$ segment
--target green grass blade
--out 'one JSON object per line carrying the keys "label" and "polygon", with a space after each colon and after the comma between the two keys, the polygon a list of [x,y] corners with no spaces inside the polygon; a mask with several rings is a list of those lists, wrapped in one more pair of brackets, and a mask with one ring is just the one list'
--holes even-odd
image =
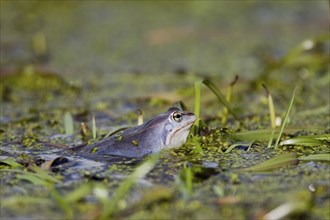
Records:
{"label": "green grass blade", "polygon": [[198,81],[197,82],[196,81],[194,85],[195,87],[195,105],[194,112],[197,117],[198,118],[200,114],[200,101],[201,87],[201,83],[203,82]]}
{"label": "green grass blade", "polygon": [[95,139],[96,139],[97,135],[96,128],[96,124],[95,117],[93,114],[92,121],[92,138]]}
{"label": "green grass blade", "polygon": [[330,153],[326,153],[328,154],[317,154],[311,155],[300,157],[297,159],[304,161],[326,161],[330,162]]}
{"label": "green grass blade", "polygon": [[52,203],[53,202],[49,199],[46,199],[38,197],[26,196],[9,196],[11,197],[2,200],[1,203],[2,208],[6,207],[10,207],[8,208],[15,206],[19,204],[22,206],[23,205],[51,205]]}
{"label": "green grass blade", "polygon": [[72,135],[74,133],[74,129],[73,120],[72,116],[70,112],[65,112],[64,117],[63,115],[64,125],[65,134]]}
{"label": "green grass blade", "polygon": [[196,82],[195,83],[195,103],[194,112],[197,118],[197,119],[194,124],[194,135],[198,135],[199,134],[200,126],[200,119],[199,121],[200,113],[200,97],[201,83],[202,82],[198,81]]}
{"label": "green grass blade", "polygon": [[[229,103],[231,102],[232,98],[234,85],[235,85],[238,79],[238,75],[236,75],[234,80],[230,84],[226,97],[226,101]],[[229,111],[228,111],[227,107],[224,107],[223,111],[222,118],[221,122],[222,126],[226,126],[227,122],[227,119]]]}
{"label": "green grass blade", "polygon": [[183,163],[183,168],[180,172],[178,176],[176,178],[176,184],[184,200],[187,201],[193,195],[194,185],[193,181],[194,179],[194,174],[191,166],[187,166],[187,161]]}
{"label": "green grass blade", "polygon": [[143,124],[144,121],[143,112],[142,110],[138,109],[137,114],[137,124],[138,126]]}
{"label": "green grass blade", "polygon": [[289,115],[291,109],[295,98],[296,88],[298,87],[296,87],[293,92],[291,100],[288,108],[285,115],[283,122],[281,126],[280,131],[277,138],[275,143],[274,148],[277,149],[279,142],[281,137]]}
{"label": "green grass blade", "polygon": [[48,182],[38,176],[29,174],[28,173],[26,174],[17,175],[16,178],[19,179],[27,181],[36,186],[43,186],[47,187],[49,184]]}
{"label": "green grass blade", "polygon": [[9,172],[18,173],[16,176],[16,178],[26,179],[28,181],[34,184],[34,183],[37,185],[43,185],[47,186],[50,184],[57,183],[61,182],[60,181],[59,177],[56,177],[49,175],[49,173],[36,166],[31,166],[30,169],[35,172],[24,171],[26,170],[8,169],[0,169],[0,172]]}
{"label": "green grass blade", "polygon": [[18,168],[23,167],[22,165],[18,163],[12,158],[7,158],[1,161],[2,164],[0,165],[4,165],[5,163],[5,165],[10,167],[10,168],[14,169]]}
{"label": "green grass blade", "polygon": [[289,154],[284,154],[277,156],[259,164],[246,168],[240,169],[244,171],[261,172],[273,170],[284,166],[290,165],[297,164],[298,161],[297,156],[295,153],[287,153]]}
{"label": "green grass blade", "polygon": [[64,200],[62,196],[59,192],[54,189],[56,188],[51,188],[50,191],[51,196],[64,212],[65,214],[65,219],[71,220],[72,218],[73,220],[74,213],[73,215],[73,210],[69,203],[68,203]]}
{"label": "green grass blade", "polygon": [[185,198],[189,198],[193,193],[193,173],[191,167],[188,167],[186,163],[184,165],[183,173],[184,171],[185,181],[185,190],[187,195],[186,195],[187,197]]}
{"label": "green grass blade", "polygon": [[271,128],[275,128],[276,126],[276,118],[275,109],[272,96],[267,87],[265,84],[262,84],[262,85],[264,88],[267,94],[269,110],[269,112],[271,123]]}
{"label": "green grass blade", "polygon": [[318,146],[326,144],[330,144],[326,142],[328,141],[317,139],[318,138],[306,137],[300,136],[302,137],[297,137],[284,140],[279,143],[279,146],[291,145],[308,146],[310,147],[314,146]]}
{"label": "green grass blade", "polygon": [[227,108],[230,114],[232,114],[235,119],[241,122],[242,125],[244,125],[243,123],[235,113],[230,106],[230,105],[225,98],[212,82],[206,79],[202,81],[216,96],[220,102],[221,103]]}
{"label": "green grass blade", "polygon": [[271,135],[270,135],[268,143],[267,148],[271,148],[271,147],[273,140],[275,132],[275,127],[272,131]]}
{"label": "green grass blade", "polygon": [[240,143],[232,144],[225,152],[225,153],[229,153],[235,148],[239,146],[245,146],[250,148],[253,144],[254,142],[253,141],[250,143]]}
{"label": "green grass blade", "polygon": [[300,136],[298,137],[305,138],[312,138],[320,140],[329,141],[330,141],[330,134],[323,134],[319,135],[314,135]]}
{"label": "green grass blade", "polygon": [[89,184],[82,184],[81,186],[77,188],[65,195],[65,197],[63,198],[66,203],[73,203],[78,201],[86,196],[91,193],[91,188]]}

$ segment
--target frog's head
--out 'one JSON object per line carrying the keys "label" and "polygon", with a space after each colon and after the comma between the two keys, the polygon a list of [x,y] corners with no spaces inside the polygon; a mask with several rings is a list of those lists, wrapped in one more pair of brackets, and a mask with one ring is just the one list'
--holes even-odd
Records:
{"label": "frog's head", "polygon": [[172,107],[164,114],[166,117],[164,124],[162,136],[163,144],[166,148],[173,148],[180,147],[186,140],[189,133],[191,127],[196,119],[196,115],[190,112],[181,111],[181,110],[175,107]]}

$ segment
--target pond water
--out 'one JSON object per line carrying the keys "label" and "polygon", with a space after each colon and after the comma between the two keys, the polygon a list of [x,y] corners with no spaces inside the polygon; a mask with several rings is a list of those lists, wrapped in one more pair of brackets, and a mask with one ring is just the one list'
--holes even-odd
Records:
{"label": "pond water", "polygon": [[[1,82],[0,87],[1,102],[0,131],[1,219],[107,219],[111,217],[122,219],[259,219],[272,212],[280,216],[276,209],[282,205],[290,208],[289,219],[325,219],[329,217],[330,191],[329,159],[304,161],[297,158],[315,154],[329,155],[329,135],[330,131],[329,100],[329,1],[186,1],[164,1],[160,2],[142,1],[13,1],[5,0],[0,3]],[[166,110],[181,101],[188,110],[193,111],[195,106],[195,83],[208,78],[223,94],[227,94],[236,75],[240,76],[234,86],[230,105],[238,118],[228,115],[227,123],[222,123],[225,114],[223,103],[202,83],[201,92],[200,117],[205,124],[197,136],[192,133],[182,148],[164,152],[156,158],[135,159],[112,162],[87,159],[67,152],[68,148],[84,143],[94,143],[120,128],[136,125],[141,112],[145,120]],[[310,135],[315,143],[281,146],[277,149],[266,148],[271,134],[268,99],[262,87],[264,82],[273,98],[277,117],[283,121],[293,90],[297,86],[295,100],[282,139]],[[243,169],[282,155],[288,155],[287,161],[273,163],[268,170],[247,171]],[[238,145],[229,152],[225,153],[233,144]]]}

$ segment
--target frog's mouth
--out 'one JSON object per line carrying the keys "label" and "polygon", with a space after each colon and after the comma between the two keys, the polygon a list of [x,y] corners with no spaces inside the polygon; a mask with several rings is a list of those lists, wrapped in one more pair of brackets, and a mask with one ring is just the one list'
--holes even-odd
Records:
{"label": "frog's mouth", "polygon": [[190,113],[187,115],[193,116],[194,119],[188,122],[179,129],[177,131],[176,130],[174,134],[177,133],[177,132],[182,130],[183,129],[187,129],[185,128],[189,127],[188,131],[192,125],[193,125],[197,118],[194,114]]}
{"label": "frog's mouth", "polygon": [[[183,143],[179,143],[179,145],[181,145],[185,142],[191,126],[192,126],[196,119],[194,120],[193,120],[185,124],[178,129],[174,131],[174,132],[170,137],[166,144],[166,145],[170,145],[172,144],[173,146],[172,140],[173,142],[173,138],[178,136],[177,132],[178,133],[187,132],[186,134],[181,134],[185,136],[182,136],[180,135],[179,139],[183,141]],[[179,147],[178,145],[177,147]]]}
{"label": "frog's mouth", "polygon": [[189,122],[183,126],[179,129],[174,132],[174,136],[178,131],[180,131],[187,128],[188,127],[190,128],[186,130],[189,130],[192,125],[194,124],[195,120],[191,122]]}

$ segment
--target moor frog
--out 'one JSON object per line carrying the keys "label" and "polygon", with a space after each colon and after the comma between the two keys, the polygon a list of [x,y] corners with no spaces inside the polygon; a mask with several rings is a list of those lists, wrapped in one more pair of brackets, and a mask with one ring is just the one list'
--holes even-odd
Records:
{"label": "moor frog", "polygon": [[180,147],[186,140],[191,127],[196,119],[196,115],[190,112],[186,112],[172,106],[167,112],[158,115],[152,118],[143,124],[133,128],[129,128],[92,145],[87,145],[76,150],[78,154],[85,157],[114,157],[137,158],[141,157],[161,151],[163,149]]}

